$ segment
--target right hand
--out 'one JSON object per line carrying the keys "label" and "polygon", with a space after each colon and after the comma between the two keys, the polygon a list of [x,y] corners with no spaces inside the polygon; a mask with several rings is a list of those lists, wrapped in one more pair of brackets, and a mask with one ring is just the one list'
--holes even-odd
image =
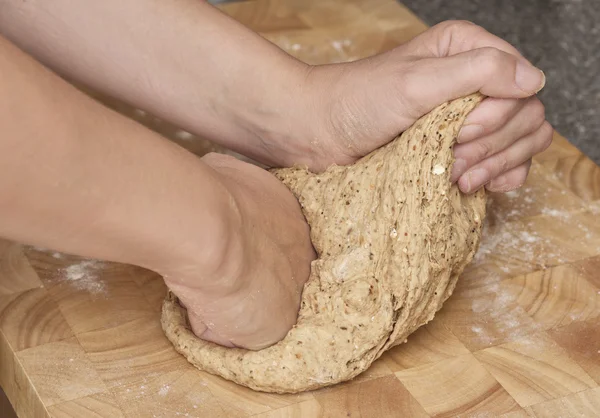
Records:
{"label": "right hand", "polygon": [[[463,192],[471,193],[484,186],[490,191],[505,192],[521,186],[525,181],[533,157],[551,144],[553,129],[546,120],[544,107],[536,95],[545,83],[544,74],[532,65],[511,45],[474,24],[459,21],[441,23],[404,44],[384,53],[354,62],[309,67],[300,95],[296,96],[299,108],[294,111],[299,123],[286,130],[297,135],[291,139],[285,134],[280,141],[289,147],[304,150],[305,161],[292,160],[291,163],[306,163],[312,170],[321,170],[333,163],[343,165],[353,162],[390,141],[439,104],[477,92],[488,96],[467,118],[454,149],[456,160],[451,177]],[[302,129],[313,129],[307,134]],[[301,154],[290,152],[292,156]]]}
{"label": "right hand", "polygon": [[231,200],[232,213],[224,214],[230,221],[229,236],[214,236],[214,248],[207,248],[206,252],[214,252],[212,268],[197,271],[182,268],[180,272],[172,271],[165,275],[165,281],[187,309],[190,322],[194,333],[201,338],[224,346],[260,349],[273,344],[282,339],[296,322],[303,286],[310,274],[310,263],[316,256],[309,237],[309,227],[294,196],[279,180],[267,171],[229,156],[218,154],[209,154],[201,159],[217,173],[217,177],[228,190]]}

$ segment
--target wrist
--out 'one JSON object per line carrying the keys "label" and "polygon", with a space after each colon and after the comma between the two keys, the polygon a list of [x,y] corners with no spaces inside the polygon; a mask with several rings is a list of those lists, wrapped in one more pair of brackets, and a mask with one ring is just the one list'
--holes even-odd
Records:
{"label": "wrist", "polygon": [[[332,164],[345,164],[351,162],[348,156],[349,150],[339,146],[339,141],[353,134],[349,131],[350,123],[340,127],[334,126],[334,116],[348,101],[344,94],[344,85],[347,85],[348,66],[342,64],[313,66],[304,64],[298,71],[288,71],[291,78],[286,89],[281,89],[279,96],[275,98],[276,107],[286,110],[278,118],[267,122],[260,120],[254,125],[258,136],[273,147],[275,158],[279,166],[288,167],[296,165],[305,166],[314,171],[322,171]],[[351,113],[347,106],[342,113]]]}
{"label": "wrist", "polygon": [[182,208],[173,212],[163,225],[177,225],[169,228],[160,227],[164,231],[148,258],[148,268],[162,275],[169,286],[174,289],[180,288],[195,289],[208,297],[226,294],[239,288],[241,283],[240,267],[242,263],[242,217],[237,200],[227,179],[207,164],[202,164],[206,168],[202,181],[210,181],[210,187],[204,187],[199,194],[193,190],[174,207]]}
{"label": "wrist", "polygon": [[326,148],[322,143],[326,136],[324,120],[326,115],[327,99],[325,87],[313,75],[316,68],[290,58],[289,61],[284,63],[277,68],[271,80],[278,79],[264,88],[256,98],[257,106],[251,109],[247,107],[240,109],[238,122],[255,140],[255,148],[249,152],[258,152],[260,155],[249,155],[270,166],[280,167],[303,165],[313,168],[319,160],[324,158]]}

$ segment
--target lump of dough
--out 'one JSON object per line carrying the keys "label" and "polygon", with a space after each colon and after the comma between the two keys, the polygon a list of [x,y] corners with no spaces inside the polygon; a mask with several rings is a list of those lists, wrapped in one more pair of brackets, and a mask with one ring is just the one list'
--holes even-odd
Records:
{"label": "lump of dough", "polygon": [[485,191],[465,196],[449,180],[453,158],[452,146],[464,119],[482,98],[477,94],[443,104],[419,120],[399,137],[350,166],[333,166],[321,174],[314,174],[303,168],[276,169],[272,171],[298,198],[311,229],[311,239],[318,255],[312,265],[309,279],[304,287],[298,321],[281,342],[259,351],[224,347],[198,339],[188,327],[186,312],[173,294],[169,293],[163,305],[162,320],[163,330],[176,349],[198,368],[259,391],[291,393],[315,389],[351,379],[364,371],[389,348],[406,341],[408,335],[431,320],[454,289],[458,276],[472,259],[478,246],[485,209]]}

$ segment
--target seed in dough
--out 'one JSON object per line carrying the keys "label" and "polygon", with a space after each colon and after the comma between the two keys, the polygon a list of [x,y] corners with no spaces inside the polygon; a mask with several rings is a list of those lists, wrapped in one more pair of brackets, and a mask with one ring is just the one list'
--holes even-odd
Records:
{"label": "seed in dough", "polygon": [[364,371],[388,349],[405,341],[410,334],[431,320],[452,292],[460,274],[473,257],[479,243],[485,211],[485,192],[481,190],[471,195],[464,195],[448,180],[453,159],[452,148],[459,130],[467,115],[483,98],[478,94],[443,104],[420,119],[399,137],[350,166],[333,166],[323,173],[315,174],[303,168],[276,169],[272,171],[295,195],[311,228],[311,239],[319,257],[312,263],[310,277],[304,288],[298,321],[281,342],[259,351],[223,347],[197,338],[188,325],[186,311],[170,291],[163,305],[162,322],[164,332],[176,349],[198,368],[259,391],[283,393],[292,393],[315,389],[351,379]]}

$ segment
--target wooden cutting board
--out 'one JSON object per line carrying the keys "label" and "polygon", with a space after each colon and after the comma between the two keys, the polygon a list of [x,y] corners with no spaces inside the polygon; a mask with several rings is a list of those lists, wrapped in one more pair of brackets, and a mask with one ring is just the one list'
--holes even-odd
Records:
{"label": "wooden cutting board", "polygon": [[[300,395],[260,394],[195,369],[173,350],[161,331],[159,320],[161,301],[167,291],[160,276],[139,268],[86,259],[0,241],[0,383],[20,417],[247,417],[354,417],[501,416],[600,416],[600,214],[600,169],[557,133],[553,145],[535,159],[527,185],[517,191],[491,197],[483,241],[476,259],[460,279],[457,290],[436,318],[409,338],[408,343],[391,350],[356,380],[330,388]],[[353,60],[392,48],[427,28],[395,0],[261,0],[229,5],[223,9],[292,54],[312,64]],[[108,104],[200,155],[215,147],[152,116],[101,97]]]}

